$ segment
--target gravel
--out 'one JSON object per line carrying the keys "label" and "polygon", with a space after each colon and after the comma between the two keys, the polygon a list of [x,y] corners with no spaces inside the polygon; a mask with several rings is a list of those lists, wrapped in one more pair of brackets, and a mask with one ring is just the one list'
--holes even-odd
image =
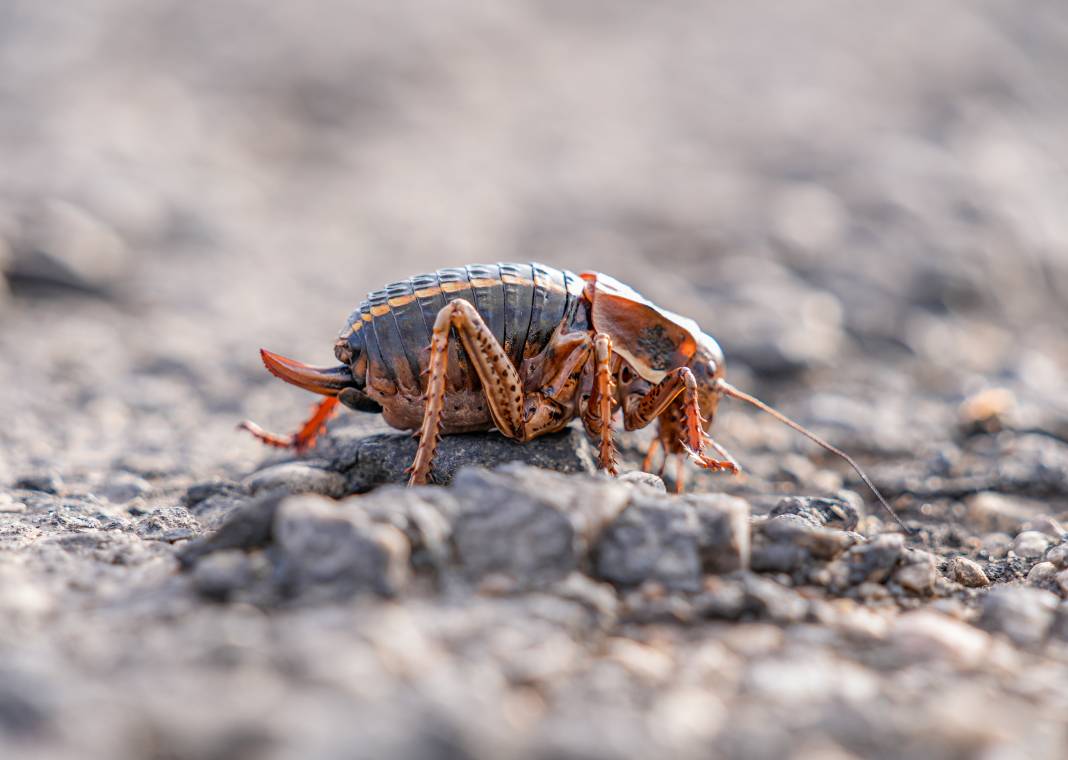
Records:
{"label": "gravel", "polygon": [[[0,117],[0,647],[0,756],[24,758],[642,758],[1061,758],[1068,733],[1068,405],[1065,401],[1066,192],[1068,19],[1062,5],[949,2],[916,8],[843,4],[507,4],[333,3],[313,13],[303,6],[89,0],[76,4],[17,3],[2,13]],[[344,411],[307,456],[267,450],[235,427],[246,417],[282,433],[295,429],[312,399],[262,370],[258,347],[327,365],[337,328],[369,289],[433,268],[501,258],[608,272],[710,330],[725,348],[728,377],[855,456],[911,529],[903,534],[846,464],[756,410],[725,399],[711,431],[744,467],[741,478],[688,470],[688,494],[676,496],[672,461],[661,476],[637,474],[651,431],[618,435],[624,477],[614,482],[594,473],[592,450],[578,426],[522,446],[493,433],[446,437],[429,488],[402,487],[417,442],[371,415]]]}

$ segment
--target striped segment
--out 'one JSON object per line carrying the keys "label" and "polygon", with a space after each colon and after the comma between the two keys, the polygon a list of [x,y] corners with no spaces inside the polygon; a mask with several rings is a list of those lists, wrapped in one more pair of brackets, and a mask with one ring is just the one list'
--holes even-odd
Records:
{"label": "striped segment", "polygon": [[[421,387],[420,373],[424,369],[433,325],[438,313],[448,302],[462,298],[473,305],[515,365],[540,352],[563,321],[572,329],[586,329],[585,310],[579,308],[584,283],[576,274],[535,263],[500,263],[488,265],[479,264],[443,269],[389,284],[385,288],[372,292],[349,319],[349,325],[342,333],[353,347],[366,347],[373,373],[389,378],[403,389],[417,393]],[[465,351],[457,340],[450,343],[449,388],[477,389],[480,385]]]}

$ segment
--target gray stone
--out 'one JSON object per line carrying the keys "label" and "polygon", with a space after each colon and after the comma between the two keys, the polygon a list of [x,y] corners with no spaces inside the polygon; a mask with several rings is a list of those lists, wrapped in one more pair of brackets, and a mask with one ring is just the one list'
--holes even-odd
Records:
{"label": "gray stone", "polygon": [[804,620],[809,610],[809,603],[793,589],[776,582],[772,579],[751,573],[742,573],[741,578],[746,597],[746,610],[752,615],[780,623],[795,623]]}
{"label": "gray stone", "polygon": [[769,572],[793,572],[812,568],[813,563],[833,560],[861,540],[859,535],[814,524],[812,520],[794,513],[782,513],[754,526],[753,539],[752,565],[754,569]]}
{"label": "gray stone", "polygon": [[151,490],[151,485],[145,479],[131,473],[119,472],[110,478],[99,490],[99,494],[114,504],[124,504],[134,499],[147,495]]}
{"label": "gray stone", "polygon": [[1028,507],[1029,503],[1016,497],[994,492],[982,492],[971,497],[966,501],[969,521],[978,529],[988,533],[994,531],[1016,533],[1035,513]]}
{"label": "gray stone", "polygon": [[229,600],[236,592],[250,586],[255,578],[251,560],[245,552],[237,550],[225,550],[209,555],[197,564],[191,575],[193,588],[204,597],[220,602]]}
{"label": "gray stone", "polygon": [[9,275],[34,286],[57,287],[95,293],[106,292],[128,275],[132,254],[116,231],[81,207],[59,199],[48,199],[26,210],[11,243],[14,256],[8,270]]}
{"label": "gray stone", "polygon": [[1027,574],[1027,581],[1033,585],[1043,585],[1055,576],[1058,571],[1057,567],[1051,562],[1039,562],[1034,565]]}
{"label": "gray stone", "polygon": [[319,495],[305,494],[286,498],[278,507],[273,529],[278,555],[279,568],[284,575],[283,586],[286,593],[313,600],[343,598],[362,591],[372,591],[389,597],[403,590],[409,578],[409,545],[403,533],[393,526],[374,523],[366,514],[351,504],[346,508]]}
{"label": "gray stone", "polygon": [[879,583],[884,582],[905,554],[904,538],[899,534],[883,534],[877,536],[868,543],[856,546],[850,549],[846,556],[849,569],[849,581],[853,586],[869,581]]}
{"label": "gray stone", "polygon": [[683,501],[695,508],[699,529],[698,541],[703,570],[708,573],[722,574],[748,568],[750,563],[750,505],[743,499],[719,493],[713,494],[688,494]]}
{"label": "gray stone", "polygon": [[[590,444],[584,432],[572,425],[559,433],[541,437],[525,443],[519,443],[494,432],[443,436],[439,444],[431,474],[431,481],[437,484],[448,484],[462,467],[480,466],[492,469],[511,462],[520,462],[531,466],[568,473],[593,473],[596,469]],[[345,474],[347,493],[361,493],[380,485],[407,482],[407,471],[414,459],[418,443],[409,433],[388,433],[369,436],[341,429],[322,443],[321,453],[329,456],[338,470]]]}
{"label": "gray stone", "polygon": [[1003,587],[991,590],[983,600],[979,625],[990,632],[1003,633],[1020,646],[1036,646],[1044,641],[1052,625],[1058,601],[1057,597],[1048,591],[1025,587]]}
{"label": "gray stone", "polygon": [[59,474],[53,471],[42,471],[31,473],[18,478],[15,483],[15,488],[34,491],[51,494],[61,494],[64,490],[64,483]]}
{"label": "gray stone", "polygon": [[652,473],[645,472],[641,470],[632,470],[623,473],[617,478],[621,482],[644,486],[662,493],[666,493],[666,487],[662,478]]}
{"label": "gray stone", "polygon": [[424,562],[435,570],[444,571],[452,558],[452,530],[451,517],[457,513],[456,500],[451,490],[431,487],[414,489],[401,486],[384,486],[364,495],[351,497],[343,503],[363,511],[375,522],[391,525],[404,533],[411,546],[413,564],[418,567]]}
{"label": "gray stone", "polygon": [[572,477],[516,463],[492,472],[476,468],[462,469],[454,479],[451,491],[456,503],[451,518],[453,544],[461,571],[468,580],[492,579],[513,587],[538,587],[564,578],[584,562],[601,535],[632,498],[654,498],[636,494],[635,490],[606,478]]}
{"label": "gray stone", "polygon": [[135,525],[136,534],[145,540],[155,540],[173,543],[177,541],[191,539],[199,534],[200,528],[198,521],[186,508],[178,506],[155,509],[139,519]]}
{"label": "gray stone", "polygon": [[694,507],[683,502],[639,493],[625,510],[605,531],[596,549],[596,572],[599,577],[621,586],[634,586],[649,581],[660,583],[670,589],[697,591],[701,588],[702,574],[701,525]]}
{"label": "gray stone", "polygon": [[1059,569],[1068,569],[1068,543],[1062,543],[1050,548],[1047,552],[1045,556],[1046,561],[1053,563]]}
{"label": "gray stone", "polygon": [[336,498],[346,494],[346,481],[344,476],[328,468],[325,463],[310,461],[296,461],[269,466],[249,476],[243,484],[252,495],[264,492],[276,490],[294,494],[305,493],[315,493]]}
{"label": "gray stone", "polygon": [[813,527],[823,527],[836,528],[846,531],[852,531],[856,529],[859,519],[857,511],[849,502],[841,499],[790,496],[781,500],[770,512],[771,517],[782,515],[796,515],[812,523]]}
{"label": "gray stone", "polygon": [[973,588],[982,588],[990,585],[990,581],[986,575],[981,565],[966,557],[959,556],[952,559],[949,566],[951,577],[957,582],[966,587]]}
{"label": "gray stone", "polygon": [[1038,531],[1025,531],[1018,534],[1014,540],[1012,546],[1012,550],[1019,556],[1029,559],[1035,559],[1044,555],[1050,544],[1050,538]]}
{"label": "gray stone", "polygon": [[25,512],[27,508],[25,503],[19,501],[15,501],[13,497],[8,493],[0,492],[0,513],[18,513]]}
{"label": "gray stone", "polygon": [[278,492],[269,492],[240,505],[229,514],[220,527],[209,535],[189,543],[178,552],[178,558],[184,567],[192,567],[203,557],[216,552],[232,549],[252,549],[264,547],[272,540],[275,514],[285,494]]}
{"label": "gray stone", "polygon": [[935,559],[930,553],[919,550],[910,549],[905,554],[902,560],[902,564],[893,572],[892,579],[908,592],[919,595],[929,595],[934,590],[936,582],[940,577],[936,567]]}

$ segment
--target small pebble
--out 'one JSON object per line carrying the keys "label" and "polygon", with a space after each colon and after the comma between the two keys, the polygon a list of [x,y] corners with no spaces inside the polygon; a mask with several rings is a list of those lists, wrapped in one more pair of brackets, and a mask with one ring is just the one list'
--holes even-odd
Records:
{"label": "small pebble", "polygon": [[986,587],[990,585],[990,581],[983,569],[979,564],[965,557],[955,557],[950,564],[951,577],[965,587],[974,588]]}
{"label": "small pebble", "polygon": [[1056,574],[1057,570],[1056,566],[1052,563],[1048,562],[1040,562],[1032,567],[1027,576],[1027,581],[1032,584],[1036,584],[1041,583]]}
{"label": "small pebble", "polygon": [[13,497],[7,493],[0,493],[0,513],[18,513],[25,512],[27,508],[25,504],[21,502],[15,501]]}
{"label": "small pebble", "polygon": [[1050,541],[1049,537],[1042,533],[1037,531],[1023,531],[1013,540],[1012,549],[1018,556],[1030,559],[1038,558],[1043,556],[1050,545]]}
{"label": "small pebble", "polygon": [[1046,561],[1051,562],[1059,569],[1068,569],[1068,543],[1063,543],[1049,549],[1045,557]]}
{"label": "small pebble", "polygon": [[928,555],[920,561],[899,567],[893,574],[893,579],[907,591],[914,594],[923,595],[929,594],[933,591],[935,583],[939,576],[933,559]]}
{"label": "small pebble", "polygon": [[59,494],[63,491],[64,483],[58,474],[54,472],[40,472],[25,476],[17,480],[15,484],[15,488],[42,492],[50,494]]}
{"label": "small pebble", "polygon": [[1059,600],[1054,594],[1048,591],[1027,587],[1000,587],[989,592],[984,598],[979,626],[993,633],[1003,633],[1019,646],[1035,646],[1043,642],[1053,622],[1054,612]]}

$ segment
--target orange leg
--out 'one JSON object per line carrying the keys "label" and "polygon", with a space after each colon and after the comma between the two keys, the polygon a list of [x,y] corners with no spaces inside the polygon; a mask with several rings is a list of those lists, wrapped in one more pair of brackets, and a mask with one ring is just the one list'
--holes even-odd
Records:
{"label": "orange leg", "polygon": [[603,334],[597,334],[594,340],[594,361],[595,373],[593,386],[587,409],[587,417],[584,421],[588,431],[596,434],[599,438],[599,465],[613,476],[618,474],[616,451],[612,431],[613,406],[615,383],[611,372],[612,346],[610,336]]}
{"label": "orange leg", "polygon": [[[736,474],[740,471],[738,465],[723,448],[709,438],[703,431],[697,392],[697,385],[690,368],[684,367],[670,371],[665,378],[643,395],[629,397],[625,405],[624,422],[627,431],[645,427],[662,414],[681,396],[684,407],[685,435],[681,442],[700,466],[716,471],[721,470]],[[725,458],[718,460],[705,455],[704,450],[708,446]]]}
{"label": "orange leg", "polygon": [[338,401],[337,397],[331,396],[324,399],[314,407],[312,415],[297,433],[286,436],[279,435],[265,431],[261,427],[250,421],[243,421],[239,427],[248,431],[259,440],[268,445],[280,448],[293,448],[299,453],[314,447],[317,438],[325,428],[327,422],[336,413]]}
{"label": "orange leg", "polygon": [[519,375],[508,356],[475,308],[466,300],[456,299],[438,311],[431,340],[424,414],[419,434],[420,442],[410,473],[409,485],[426,484],[441,433],[442,412],[445,400],[450,335],[454,327],[482,384],[494,423],[502,434],[511,438],[523,439],[523,412],[524,396]]}
{"label": "orange leg", "polygon": [[[660,438],[656,436],[650,444],[642,464],[642,470],[645,472],[652,473],[652,466],[656,454],[662,445]],[[663,464],[661,467],[661,473],[663,470]]]}

